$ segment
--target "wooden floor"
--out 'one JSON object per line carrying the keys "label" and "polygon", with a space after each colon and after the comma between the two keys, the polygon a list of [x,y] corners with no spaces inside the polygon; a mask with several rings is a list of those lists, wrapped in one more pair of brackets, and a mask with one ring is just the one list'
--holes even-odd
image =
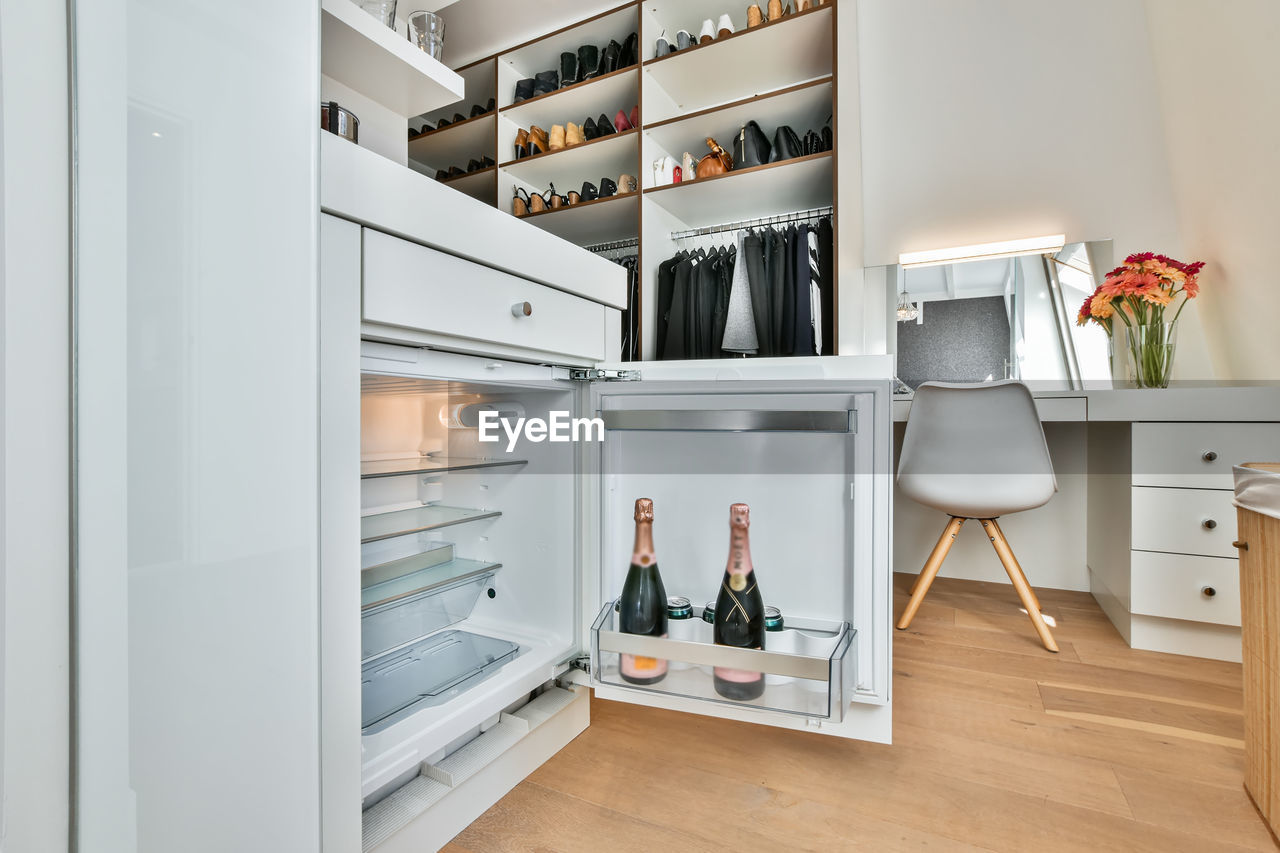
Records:
{"label": "wooden floor", "polygon": [[[448,853],[515,851],[775,851],[820,850],[1179,851],[1274,850],[1273,841],[1242,790],[1241,667],[1233,664],[1129,650],[1088,594],[1047,590],[1038,591],[1062,651],[1055,656],[1042,649],[1010,586],[938,579],[910,630],[894,635],[894,745],[876,745],[595,700],[590,728],[456,838]],[[901,611],[912,576],[895,577],[896,611]]]}

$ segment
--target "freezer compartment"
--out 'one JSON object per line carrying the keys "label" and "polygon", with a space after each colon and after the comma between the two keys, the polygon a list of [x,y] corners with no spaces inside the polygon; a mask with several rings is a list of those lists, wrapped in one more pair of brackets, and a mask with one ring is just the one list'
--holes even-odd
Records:
{"label": "freezer compartment", "polygon": [[[428,576],[439,572],[438,582],[417,593],[366,608],[361,618],[362,659],[367,660],[411,641],[455,624],[471,616],[476,603],[483,591],[493,587],[497,568],[501,565],[468,560],[455,560],[419,573]],[[369,593],[381,587],[385,589],[412,578],[403,578],[363,591]]]}
{"label": "freezer compartment", "polygon": [[443,704],[493,674],[520,652],[520,645],[509,641],[458,630],[449,630],[370,660],[362,666],[362,729],[365,734],[377,732],[421,709]]}
{"label": "freezer compartment", "polygon": [[[712,626],[699,620],[682,624],[681,639],[628,634],[618,631],[614,601],[604,605],[592,628],[592,679],[614,687],[690,698],[720,704],[750,707],[837,722],[842,720],[856,684],[854,650],[856,634],[849,623],[788,617],[784,630],[766,632],[765,650],[745,649],[714,644]],[[765,689],[761,697],[746,701],[727,699],[715,691],[712,668],[723,667],[765,674]],[[623,679],[619,670],[620,655],[624,653],[669,661],[667,676],[653,685],[635,685]]]}
{"label": "freezer compartment", "polygon": [[361,587],[364,589],[454,561],[454,544],[434,539],[425,534],[411,534],[362,544],[361,549]]}

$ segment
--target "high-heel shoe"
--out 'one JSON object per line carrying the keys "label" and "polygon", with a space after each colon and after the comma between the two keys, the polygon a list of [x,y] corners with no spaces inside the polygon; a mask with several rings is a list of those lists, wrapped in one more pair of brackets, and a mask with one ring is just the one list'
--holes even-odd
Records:
{"label": "high-heel shoe", "polygon": [[467,173],[457,166],[454,166],[449,168],[448,176],[450,179],[463,176]]}
{"label": "high-heel shoe", "polygon": [[601,134],[594,119],[588,117],[582,126],[582,132],[585,140],[590,140],[600,138]]}
{"label": "high-heel shoe", "polygon": [[796,4],[795,9],[797,13],[806,11],[810,8],[810,4],[809,0],[796,0]]}
{"label": "high-heel shoe", "polygon": [[767,21],[772,22],[780,19],[783,15],[782,0],[768,0],[767,8],[768,12]]}
{"label": "high-heel shoe", "polygon": [[482,169],[491,167],[496,165],[494,159],[486,155],[481,159],[480,164]]}
{"label": "high-heel shoe", "polygon": [[619,109],[615,115],[614,120],[614,126],[618,132],[623,132],[632,128],[627,115],[623,110]]}
{"label": "high-heel shoe", "polygon": [[711,19],[705,19],[700,30],[699,41],[699,45],[704,45],[713,41],[716,33]]}
{"label": "high-heel shoe", "polygon": [[522,188],[515,186],[512,203],[512,211],[514,215],[519,217],[527,215],[530,211],[530,199],[528,193]]}
{"label": "high-heel shoe", "polygon": [[722,14],[719,18],[717,26],[718,27],[717,38],[723,38],[734,33],[734,28],[728,14]]}
{"label": "high-heel shoe", "polygon": [[595,45],[587,44],[577,48],[578,80],[583,81],[596,77],[599,73],[599,50]]}
{"label": "high-heel shoe", "polygon": [[438,169],[435,174],[435,180],[440,181],[445,181],[448,177],[448,171],[445,169]]}
{"label": "high-heel shoe", "polygon": [[563,88],[579,81],[578,74],[578,63],[576,53],[570,52],[562,52],[560,55],[560,87]]}
{"label": "high-heel shoe", "polygon": [[549,186],[547,203],[549,208],[553,210],[560,209],[565,206],[565,201],[564,197],[557,193],[552,182]]}
{"label": "high-heel shoe", "polygon": [[485,109],[482,105],[477,103],[472,106],[470,112],[470,117],[473,118],[484,114]]}
{"label": "high-heel shoe", "polygon": [[584,182],[580,194],[581,201],[589,201],[596,200],[599,196],[596,186],[590,182]]}
{"label": "high-heel shoe", "polygon": [[616,195],[618,190],[616,182],[612,178],[603,177],[600,182],[599,195],[600,198],[607,198]]}
{"label": "high-heel shoe", "polygon": [[528,140],[529,150],[529,155],[533,156],[540,153],[544,153],[550,150],[548,132],[535,125],[530,127]]}
{"label": "high-heel shoe", "polygon": [[520,129],[517,133],[514,142],[514,156],[517,161],[529,155],[529,133],[524,129]]}
{"label": "high-heel shoe", "polygon": [[678,50],[683,50],[695,44],[692,37],[688,30],[682,29],[677,31],[676,35],[677,39],[676,45]]}
{"label": "high-heel shoe", "polygon": [[618,61],[617,68],[625,68],[636,64],[638,60],[639,37],[637,32],[633,32],[623,41]]}
{"label": "high-heel shoe", "polygon": [[486,104],[486,112],[491,112],[495,110],[496,104],[495,98],[489,98]]}
{"label": "high-heel shoe", "polygon": [[584,133],[581,127],[570,121],[567,125],[565,133],[565,147],[572,147],[585,141]]}
{"label": "high-heel shoe", "polygon": [[572,190],[565,194],[565,200],[566,206],[573,206],[582,202],[582,198],[581,193],[576,190]]}
{"label": "high-heel shoe", "polygon": [[634,176],[627,174],[623,174],[619,176],[617,184],[619,194],[625,194],[633,192],[637,189],[637,180]]}
{"label": "high-heel shoe", "polygon": [[665,28],[660,34],[655,43],[655,58],[664,56],[670,54],[673,49],[667,37]]}
{"label": "high-heel shoe", "polygon": [[615,40],[611,40],[601,53],[600,68],[600,74],[602,75],[611,73],[619,69],[619,61],[622,49],[621,45]]}
{"label": "high-heel shoe", "polygon": [[616,129],[614,127],[609,121],[608,117],[602,113],[598,118],[596,124],[600,136],[604,136],[616,133]]}
{"label": "high-heel shoe", "polygon": [[747,25],[748,29],[756,27],[765,22],[761,7],[757,4],[752,4],[747,11]]}
{"label": "high-heel shoe", "polygon": [[470,158],[466,171],[468,174],[484,168],[480,160],[474,158]]}
{"label": "high-heel shoe", "polygon": [[530,213],[539,213],[545,211],[548,207],[547,199],[542,194],[534,193],[528,197],[528,208]]}
{"label": "high-heel shoe", "polygon": [[450,125],[451,123],[450,119],[446,118],[441,118],[436,125],[436,129],[440,129]]}
{"label": "high-heel shoe", "polygon": [[563,150],[566,146],[566,141],[565,128],[561,125],[555,124],[551,129],[549,135],[549,150],[554,151]]}
{"label": "high-heel shoe", "polygon": [[639,123],[639,117],[638,104],[635,104],[629,114],[629,118],[630,124],[634,127],[638,127]]}

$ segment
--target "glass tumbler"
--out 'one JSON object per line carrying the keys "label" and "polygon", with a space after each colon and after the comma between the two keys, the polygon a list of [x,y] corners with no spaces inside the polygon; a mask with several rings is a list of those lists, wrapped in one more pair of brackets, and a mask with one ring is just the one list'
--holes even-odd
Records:
{"label": "glass tumbler", "polygon": [[417,11],[410,14],[409,19],[409,39],[419,48],[435,59],[442,60],[443,53],[445,22],[438,14],[427,11]]}
{"label": "glass tumbler", "polygon": [[376,18],[385,26],[394,30],[396,28],[395,17],[397,0],[358,0],[360,7]]}

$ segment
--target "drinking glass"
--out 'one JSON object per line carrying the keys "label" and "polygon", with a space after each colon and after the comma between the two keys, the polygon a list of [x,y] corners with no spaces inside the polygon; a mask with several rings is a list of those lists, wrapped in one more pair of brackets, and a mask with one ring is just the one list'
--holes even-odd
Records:
{"label": "drinking glass", "polygon": [[445,22],[439,15],[428,11],[417,11],[410,14],[409,19],[409,39],[419,48],[435,59],[442,60],[443,50]]}
{"label": "drinking glass", "polygon": [[360,7],[376,18],[384,25],[394,30],[396,28],[395,17],[397,0],[358,0]]}

